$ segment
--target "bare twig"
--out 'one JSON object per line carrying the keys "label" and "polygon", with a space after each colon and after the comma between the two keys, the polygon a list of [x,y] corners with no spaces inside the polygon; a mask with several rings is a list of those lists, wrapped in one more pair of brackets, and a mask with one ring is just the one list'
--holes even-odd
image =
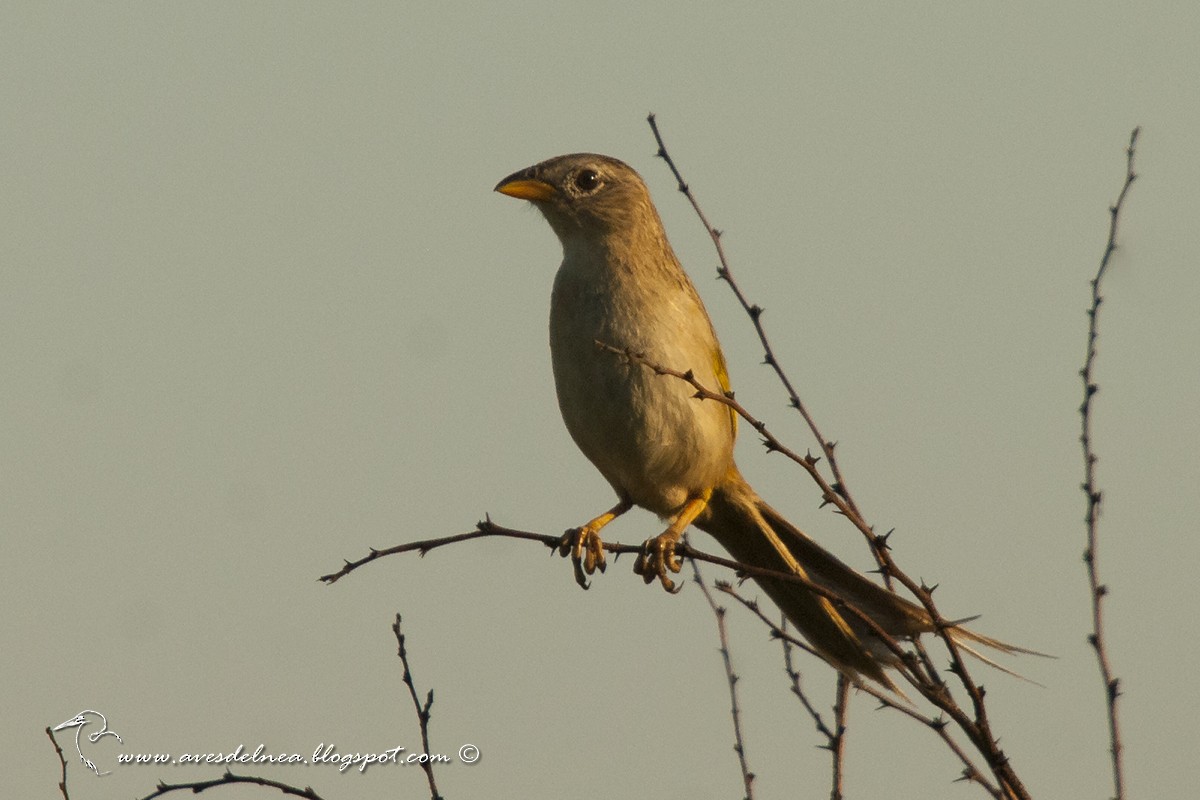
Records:
{"label": "bare twig", "polygon": [[716,603],[703,578],[697,560],[693,558],[688,559],[693,571],[693,579],[700,589],[716,619],[721,654],[730,694],[732,720],[735,739],[734,750],[738,757],[739,765],[743,780],[746,800],[753,800],[753,782],[756,775],[749,769],[741,723],[741,714],[738,700],[737,685],[739,679],[733,668],[726,626],[726,609]]}
{"label": "bare twig", "polygon": [[[941,616],[932,599],[932,589],[911,579],[893,561],[887,545],[887,536],[877,536],[858,510],[847,489],[833,453],[834,447],[820,432],[808,414],[770,347],[761,323],[762,308],[748,302],[740,288],[734,284],[721,241],[721,233],[711,225],[667,151],[653,114],[647,119],[659,146],[658,155],[664,159],[675,176],[680,190],[689,200],[713,242],[721,264],[717,275],[729,283],[753,322],[766,351],[766,360],[776,371],[788,392],[793,405],[799,409],[817,438],[835,476],[832,484],[822,476],[816,466],[818,460],[810,455],[802,459],[786,449],[781,450],[806,469],[821,490],[823,503],[832,503],[866,538],[886,583],[890,589],[892,577],[904,585],[918,600],[930,616],[937,634],[947,648],[951,660],[950,671],[956,675],[971,701],[972,714],[968,715],[957,703],[919,640],[912,643],[916,654],[904,654],[905,675],[927,699],[954,720],[986,759],[1005,796],[1023,798],[1029,796],[991,730],[982,687],[976,684],[968,672],[959,648],[950,633],[952,625]],[[700,385],[691,374],[656,367],[643,359],[642,363],[660,373],[671,375],[689,382],[697,391],[697,396],[726,402],[762,435],[769,450],[780,449],[778,443],[764,433],[765,427],[745,413],[732,397],[713,392]],[[636,361],[636,354],[625,353]]]}
{"label": "bare twig", "polygon": [[[931,718],[871,685],[859,683],[855,687],[878,700],[882,706],[902,713],[921,723],[938,735],[951,751],[964,764],[960,778],[977,783],[998,800],[1008,796],[1023,796],[1019,795],[1005,795],[977,768],[963,749],[949,734],[947,720]],[[807,644],[795,638],[763,613],[756,602],[742,597],[730,583],[718,582],[717,589],[731,596],[758,617],[770,630],[772,635],[784,642],[785,646],[796,646],[812,653]],[[793,692],[798,696],[820,731],[829,740],[836,735],[824,722],[822,717],[799,687],[798,677],[790,667],[790,654],[784,659],[788,666],[789,676],[793,681]],[[844,723],[838,722],[839,730]]]}
{"label": "bare twig", "polygon": [[786,617],[782,617],[778,629],[783,635],[777,637],[781,642],[785,672],[789,679],[791,691],[798,699],[815,724],[817,732],[825,738],[826,743],[822,746],[831,753],[831,800],[841,800],[844,794],[846,723],[850,682],[843,674],[839,673],[833,710],[834,716],[833,727],[829,726],[802,687],[802,676],[794,666],[792,654],[793,642],[787,634],[788,625]]}
{"label": "bare twig", "polygon": [[[433,690],[430,689],[423,704],[419,700],[407,655],[405,640],[401,627],[402,617],[397,613],[392,629],[398,644],[398,654],[403,666],[403,681],[407,687],[418,719],[423,749],[423,753],[430,754],[430,746],[428,728],[433,700]],[[426,775],[431,795],[431,800],[442,800],[437,788],[431,760],[424,760],[420,763]]]}
{"label": "bare twig", "polygon": [[1127,196],[1137,176],[1134,170],[1135,149],[1140,128],[1135,127],[1131,133],[1126,153],[1126,171],[1123,184],[1116,201],[1109,209],[1110,218],[1107,242],[1096,275],[1091,281],[1091,304],[1087,312],[1088,324],[1085,360],[1080,373],[1084,390],[1084,398],[1079,410],[1081,417],[1081,443],[1084,460],[1084,481],[1081,488],[1086,497],[1086,547],[1083,557],[1086,567],[1091,599],[1093,630],[1087,639],[1095,652],[1105,691],[1109,731],[1115,800],[1124,800],[1123,761],[1117,703],[1120,693],[1120,681],[1114,674],[1107,649],[1103,626],[1102,602],[1108,590],[1100,581],[1098,563],[1098,525],[1102,496],[1096,482],[1095,469],[1098,458],[1093,447],[1091,409],[1098,386],[1094,380],[1094,366],[1097,354],[1098,316],[1102,302],[1101,283],[1117,247],[1116,238],[1120,214]]}
{"label": "bare twig", "polygon": [[838,673],[835,700],[833,709],[837,735],[829,742],[829,748],[831,755],[831,800],[842,800],[844,793],[845,752],[848,708],[849,702],[849,691],[851,683],[844,673]]}
{"label": "bare twig", "polygon": [[[771,366],[784,388],[788,397],[789,405],[798,411],[818,442],[833,475],[832,487],[843,497],[848,506],[858,513],[858,507],[850,492],[835,455],[836,442],[828,439],[823,435],[814,418],[803,402],[790,378],[783,369],[774,351],[762,321],[763,307],[750,301],[735,279],[725,253],[721,239],[722,232],[713,226],[709,221],[666,147],[654,114],[649,114],[647,120],[658,146],[656,155],[664,160],[675,178],[679,191],[685,195],[711,239],[719,259],[718,278],[725,281],[752,322],[764,351],[764,363]],[[890,588],[890,575],[883,569],[884,580]],[[882,546],[872,541],[872,549]]]}
{"label": "bare twig", "polygon": [[[780,571],[740,562],[701,551],[681,541],[675,548],[679,558],[689,558],[730,569],[741,575],[796,583],[829,600],[840,610],[852,615],[859,620],[893,653],[897,660],[895,667],[911,681],[913,677],[909,675],[908,654],[899,643],[871,617],[854,604],[827,587],[814,582],[805,575]],[[505,528],[487,519],[478,523],[475,531],[403,544],[381,550],[370,548],[368,555],[356,561],[346,561],[340,571],[319,578],[327,583],[331,583],[367,564],[385,556],[417,551],[421,554],[440,547],[486,537],[512,538],[540,542],[558,553],[563,537]],[[636,554],[643,552],[643,545],[627,545],[611,542],[602,542],[603,549],[614,554]],[[818,653],[797,639],[793,643],[820,657]]]}
{"label": "bare twig", "polygon": [[282,794],[306,798],[310,800],[322,800],[321,796],[308,787],[301,789],[276,781],[260,777],[236,775],[227,771],[219,778],[203,781],[188,782],[176,784],[159,783],[154,792],[141,799],[150,800],[177,791],[189,791],[196,795],[217,786],[239,784],[251,784],[278,789]]}
{"label": "bare twig", "polygon": [[[477,523],[476,529],[468,532],[402,544],[383,549],[369,548],[367,555],[355,561],[345,561],[343,567],[337,571],[320,577],[321,581],[331,584],[364,566],[385,556],[416,552],[422,556],[431,550],[480,538],[511,538],[542,543],[556,553],[560,547],[563,537],[509,528],[486,519]],[[743,563],[702,551],[682,541],[676,548],[678,555],[730,569],[745,575],[797,583],[845,608],[853,608],[852,604],[829,589],[814,582],[805,576]],[[603,542],[602,547],[607,552],[615,554],[640,554],[643,550],[643,544],[629,545],[614,542]],[[892,638],[884,630],[876,625],[875,632],[885,641]],[[858,615],[865,616],[864,612],[858,611]]]}
{"label": "bare twig", "polygon": [[[782,622],[779,626],[771,625],[772,632],[780,641],[782,646],[785,672],[790,680],[790,688],[812,719],[818,732],[830,743],[839,735],[825,723],[824,719],[802,687],[800,672],[793,665],[792,648],[796,646],[812,654],[812,648],[789,634],[786,617],[782,617]],[[730,584],[724,584],[721,589],[758,613],[757,604],[752,601],[746,601],[734,592]],[[776,635],[775,630],[780,631]]]}
{"label": "bare twig", "polygon": [[61,779],[59,783],[60,792],[65,800],[70,800],[66,784],[67,776],[67,765],[64,754],[53,734],[53,731],[48,725],[45,730],[54,747],[60,761],[61,767]]}
{"label": "bare twig", "polygon": [[[335,572],[321,576],[319,580],[328,584],[334,583],[346,575],[374,560],[387,556],[402,553],[416,551],[423,557],[426,553],[435,548],[479,538],[499,536],[503,537],[541,541],[556,550],[561,542],[561,538],[494,526],[488,519],[478,523],[475,530],[460,534],[433,539],[407,543],[383,549],[370,548],[367,555],[355,561],[345,561],[343,567]],[[641,547],[629,549],[640,553]]]}

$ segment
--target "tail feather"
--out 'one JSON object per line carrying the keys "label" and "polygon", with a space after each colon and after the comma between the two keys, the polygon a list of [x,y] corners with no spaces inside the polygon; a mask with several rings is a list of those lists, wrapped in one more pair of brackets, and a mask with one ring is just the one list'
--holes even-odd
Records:
{"label": "tail feather", "polygon": [[[799,574],[833,592],[862,611],[891,636],[902,640],[935,629],[927,611],[862,575],[816,543],[764,502],[735,470],[714,490],[705,513],[695,524],[713,536],[739,562]],[[883,670],[895,664],[895,656],[865,622],[852,613],[839,611],[834,604],[796,582],[754,578],[814,648],[832,664],[853,679],[868,678],[895,691],[896,687]],[[954,640],[971,654],[1002,671],[1016,675],[978,652],[971,644],[984,646],[1008,654],[1022,653],[1041,654],[976,633],[958,624],[949,629]]]}

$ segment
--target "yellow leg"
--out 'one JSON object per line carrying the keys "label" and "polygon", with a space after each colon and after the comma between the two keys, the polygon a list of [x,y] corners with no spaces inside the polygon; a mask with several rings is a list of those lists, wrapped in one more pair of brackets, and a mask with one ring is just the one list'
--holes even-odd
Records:
{"label": "yellow leg", "polygon": [[688,500],[667,529],[661,534],[646,541],[634,567],[635,573],[641,575],[647,585],[657,577],[665,590],[674,593],[680,590],[666,572],[679,573],[682,565],[675,553],[675,547],[687,528],[704,510],[707,504],[707,497],[693,497]]}
{"label": "yellow leg", "polygon": [[567,530],[560,541],[558,551],[562,557],[571,557],[577,583],[586,590],[589,585],[586,576],[594,573],[597,568],[603,573],[606,568],[606,563],[602,540],[599,535],[599,531],[608,524],[632,508],[632,502],[623,500],[606,512],[593,519],[581,527]]}

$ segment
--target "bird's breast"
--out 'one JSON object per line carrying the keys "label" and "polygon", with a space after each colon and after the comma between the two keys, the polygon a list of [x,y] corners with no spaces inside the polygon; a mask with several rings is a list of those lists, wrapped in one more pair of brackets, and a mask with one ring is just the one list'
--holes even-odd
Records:
{"label": "bird's breast", "polygon": [[656,375],[649,367],[597,346],[597,342],[641,354],[650,362],[681,371],[692,370],[702,383],[719,392],[714,356],[717,346],[702,305],[685,288],[658,281],[647,287],[642,277],[592,269],[565,261],[556,278],[551,304],[550,343],[557,394],[564,422],[575,442],[617,491],[640,505],[667,517],[692,496],[705,493],[722,477],[732,460],[733,433],[726,407],[715,402],[696,399],[692,387],[676,377]]}

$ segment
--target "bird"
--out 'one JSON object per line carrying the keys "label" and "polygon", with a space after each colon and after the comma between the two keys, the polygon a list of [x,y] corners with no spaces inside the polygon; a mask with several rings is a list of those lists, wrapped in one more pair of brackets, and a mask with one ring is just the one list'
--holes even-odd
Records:
{"label": "bird", "polygon": [[[553,281],[549,326],[551,361],[560,412],[570,437],[616,492],[617,504],[564,535],[559,551],[573,559],[576,578],[586,589],[586,576],[606,568],[601,529],[636,506],[654,513],[668,524],[659,535],[646,539],[633,568],[648,585],[656,579],[669,591],[677,590],[670,576],[682,568],[676,549],[685,531],[693,525],[711,535],[740,563],[803,577],[835,594],[840,605],[796,581],[754,577],[820,657],[860,686],[867,679],[896,691],[884,668],[897,666],[896,654],[866,622],[843,608],[849,602],[895,639],[913,638],[937,628],[929,612],[854,570],[796,527],[758,496],[733,461],[738,417],[728,404],[700,397],[692,384],[647,367],[654,364],[687,374],[717,397],[731,393],[729,371],[713,325],[699,294],[673,251],[646,184],[634,168],[613,157],[591,153],[575,153],[551,158],[506,176],[494,187],[496,192],[533,203],[561,242],[563,257]],[[958,642],[982,644],[1006,652],[1028,652],[953,624],[949,631]],[[638,359],[619,357],[621,352],[638,354]]]}
{"label": "bird", "polygon": [[56,726],[52,731],[56,732],[72,728],[76,728],[75,741],[78,755],[82,763],[89,769],[99,776],[110,775],[109,771],[101,772],[94,762],[85,757],[82,752],[79,740],[83,727],[89,723],[88,715],[94,715],[101,720],[101,729],[88,735],[88,740],[93,743],[105,736],[112,736],[123,744],[123,739],[114,731],[109,730],[106,717],[100,712],[88,709],[81,712],[72,718]]}

